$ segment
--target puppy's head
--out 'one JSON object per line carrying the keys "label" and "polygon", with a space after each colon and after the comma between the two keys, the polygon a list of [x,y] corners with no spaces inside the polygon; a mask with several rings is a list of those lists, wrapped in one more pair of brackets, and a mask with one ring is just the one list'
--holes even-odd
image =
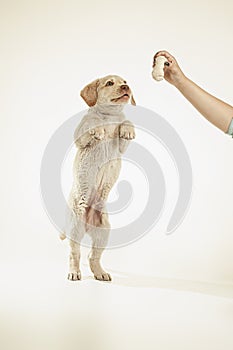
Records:
{"label": "puppy's head", "polygon": [[114,75],[110,75],[103,78],[98,79],[87,85],[81,92],[81,96],[90,107],[96,104],[108,106],[106,105],[122,105],[127,104],[130,100],[132,105],[136,105],[133,96],[132,92],[127,83],[124,79],[118,76]]}

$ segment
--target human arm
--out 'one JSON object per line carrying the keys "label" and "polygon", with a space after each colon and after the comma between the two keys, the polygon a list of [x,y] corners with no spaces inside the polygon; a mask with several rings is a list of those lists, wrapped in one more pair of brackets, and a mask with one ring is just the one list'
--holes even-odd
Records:
{"label": "human arm", "polygon": [[175,58],[166,51],[159,51],[154,58],[154,62],[157,56],[162,56],[166,57],[169,64],[164,66],[164,78],[170,83],[175,86],[192,105],[210,122],[220,129],[224,132],[227,132],[233,117],[233,107],[212,95],[207,92],[196,84],[193,81],[186,77],[180,68]]}

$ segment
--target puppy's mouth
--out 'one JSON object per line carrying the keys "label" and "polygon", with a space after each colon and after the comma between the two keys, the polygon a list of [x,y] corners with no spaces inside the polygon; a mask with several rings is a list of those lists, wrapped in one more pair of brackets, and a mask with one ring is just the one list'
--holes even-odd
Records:
{"label": "puppy's mouth", "polygon": [[112,99],[110,100],[113,102],[124,101],[128,101],[128,100],[130,97],[130,95],[126,93],[124,94],[119,97]]}

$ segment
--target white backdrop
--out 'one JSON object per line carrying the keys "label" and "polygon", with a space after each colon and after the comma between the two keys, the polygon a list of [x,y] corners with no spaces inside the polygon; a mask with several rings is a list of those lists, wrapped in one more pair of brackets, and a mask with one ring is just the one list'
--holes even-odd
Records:
{"label": "white backdrop", "polygon": [[[139,276],[150,275],[166,278],[227,283],[232,283],[233,260],[232,255],[233,233],[232,223],[233,173],[232,150],[233,144],[231,139],[204,120],[174,87],[165,82],[157,83],[151,79],[151,66],[154,53],[161,49],[169,50],[177,59],[185,74],[205,89],[229,103],[233,104],[232,89],[233,72],[231,65],[233,60],[232,27],[233,3],[227,0],[214,1],[209,4],[202,1],[152,1],[146,0],[142,2],[122,1],[113,2],[109,1],[20,1],[1,2],[0,36],[1,40],[1,139],[2,160],[1,175],[1,224],[0,247],[2,266],[2,275],[8,283],[16,274],[20,281],[35,278],[35,271],[56,271],[54,279],[66,277],[67,257],[68,252],[67,243],[62,243],[58,240],[56,231],[45,214],[40,197],[39,180],[40,163],[46,145],[53,132],[68,118],[87,107],[78,94],[85,84],[98,77],[111,73],[125,77],[132,87],[137,104],[153,110],[164,117],[178,132],[188,151],[192,164],[194,176],[194,186],[192,202],[188,214],[180,227],[170,236],[165,236],[163,231],[169,218],[165,214],[156,228],[142,239],[126,247],[105,252],[104,259],[105,265],[116,271],[131,272]],[[176,173],[171,171],[168,181],[170,188],[177,185]],[[6,295],[14,284],[6,285]],[[170,205],[175,201],[170,193]],[[41,286],[45,283],[41,274]]]}

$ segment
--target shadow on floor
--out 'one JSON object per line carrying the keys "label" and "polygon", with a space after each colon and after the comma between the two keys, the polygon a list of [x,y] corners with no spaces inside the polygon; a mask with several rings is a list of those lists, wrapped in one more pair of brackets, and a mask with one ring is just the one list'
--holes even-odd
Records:
{"label": "shadow on floor", "polygon": [[189,292],[198,293],[220,297],[229,298],[233,298],[233,284],[221,284],[206,282],[186,280],[176,279],[170,279],[160,278],[153,276],[139,275],[131,273],[125,273],[112,270],[108,270],[112,275],[113,279],[112,284],[117,285],[128,287],[144,288],[148,288],[169,289],[179,291],[185,291]]}

